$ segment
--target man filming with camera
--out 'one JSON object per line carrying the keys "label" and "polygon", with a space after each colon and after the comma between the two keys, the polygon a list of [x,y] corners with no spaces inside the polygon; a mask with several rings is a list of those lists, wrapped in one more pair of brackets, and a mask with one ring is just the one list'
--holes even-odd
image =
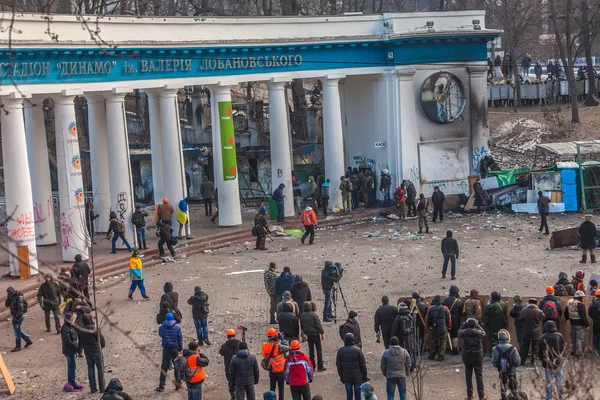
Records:
{"label": "man filming with camera", "polygon": [[322,273],[321,277],[322,289],[325,297],[323,315],[323,322],[332,322],[331,301],[331,296],[332,290],[335,284],[339,282],[342,278],[343,272],[344,270],[339,263],[335,263],[335,264],[330,261],[326,261]]}

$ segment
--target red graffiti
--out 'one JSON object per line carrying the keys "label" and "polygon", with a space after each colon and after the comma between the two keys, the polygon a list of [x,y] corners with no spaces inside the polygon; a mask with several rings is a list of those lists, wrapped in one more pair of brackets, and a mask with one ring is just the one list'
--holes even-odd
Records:
{"label": "red graffiti", "polygon": [[62,246],[65,250],[69,248],[70,246],[70,242],[69,237],[73,230],[69,223],[68,223],[66,218],[65,213],[61,213],[60,220],[60,225],[62,241]]}
{"label": "red graffiti", "polygon": [[53,208],[52,197],[50,197],[47,201],[47,210],[46,215],[44,215],[43,206],[43,204],[39,203],[34,203],[34,208],[35,224],[38,228],[40,226],[42,222],[43,222],[48,218],[52,216],[54,211]]}
{"label": "red graffiti", "polygon": [[35,231],[34,227],[20,227],[11,230],[11,240],[21,240],[29,238],[35,238]]}
{"label": "red graffiti", "polygon": [[32,212],[26,214],[24,213],[19,216],[16,217],[16,221],[18,225],[33,225],[34,221]]}

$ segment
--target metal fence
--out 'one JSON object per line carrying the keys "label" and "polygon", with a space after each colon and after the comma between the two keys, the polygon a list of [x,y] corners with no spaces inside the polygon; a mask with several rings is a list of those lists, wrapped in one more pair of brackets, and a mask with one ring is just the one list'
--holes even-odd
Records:
{"label": "metal fence", "polygon": [[[534,84],[523,84],[520,86],[521,90],[521,100],[554,100],[562,96],[570,96],[571,92],[567,81],[557,81],[548,83]],[[487,91],[488,101],[495,105],[500,101],[508,101],[514,99],[514,86],[510,84],[488,84]],[[578,95],[585,95],[589,94],[589,84],[588,80],[576,81],[577,91]],[[600,80],[598,80],[597,87],[600,87]]]}

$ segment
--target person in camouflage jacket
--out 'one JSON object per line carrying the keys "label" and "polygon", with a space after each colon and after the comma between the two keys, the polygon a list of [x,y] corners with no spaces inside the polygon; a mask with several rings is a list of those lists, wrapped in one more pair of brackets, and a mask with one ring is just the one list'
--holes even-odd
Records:
{"label": "person in camouflage jacket", "polygon": [[563,296],[568,296],[572,297],[575,293],[575,288],[568,279],[568,275],[564,272],[559,272],[559,278],[558,282],[554,286],[554,295],[558,297]]}
{"label": "person in camouflage jacket", "polygon": [[256,243],[255,250],[267,250],[265,246],[266,236],[270,232],[269,230],[267,218],[267,209],[264,205],[260,207],[259,212],[255,215],[254,225],[256,229]]}
{"label": "person in camouflage jacket", "polygon": [[266,291],[270,299],[270,324],[276,324],[277,322],[276,318],[277,312],[277,305],[279,301],[279,297],[276,292],[274,284],[277,277],[276,268],[276,262],[271,262],[268,268],[264,273],[264,283]]}
{"label": "person in camouflage jacket", "polygon": [[465,314],[466,319],[472,318],[478,321],[478,325],[482,325],[482,309],[479,297],[479,291],[475,289],[471,289],[469,298],[464,303],[463,310],[463,314]]}

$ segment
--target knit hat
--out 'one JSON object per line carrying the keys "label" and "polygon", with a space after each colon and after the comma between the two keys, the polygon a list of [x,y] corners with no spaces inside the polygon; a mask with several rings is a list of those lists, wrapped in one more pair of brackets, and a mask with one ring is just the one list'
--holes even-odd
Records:
{"label": "knit hat", "polygon": [[242,350],[247,350],[248,348],[248,346],[246,342],[241,342],[239,345],[239,349]]}
{"label": "knit hat", "polygon": [[348,315],[349,318],[352,319],[356,318],[358,315],[355,311],[351,310]]}
{"label": "knit hat", "polygon": [[521,300],[521,296],[517,295],[516,294],[513,298],[514,303],[515,302],[519,302]]}
{"label": "knit hat", "polygon": [[399,345],[399,341],[398,337],[394,336],[392,337],[391,337],[390,341],[390,345],[394,346],[398,346]]}
{"label": "knit hat", "polygon": [[165,318],[167,321],[174,320],[174,315],[171,313],[167,313],[165,317]]}
{"label": "knit hat", "polygon": [[598,285],[597,281],[595,279],[591,279],[593,280],[590,280],[590,286],[592,286],[593,287]]}
{"label": "knit hat", "polygon": [[529,304],[537,304],[538,302],[537,298],[530,298],[529,300]]}
{"label": "knit hat", "polygon": [[568,276],[567,273],[563,272],[560,272],[558,278],[560,279],[558,280],[567,279]]}
{"label": "knit hat", "polygon": [[275,392],[271,391],[268,391],[263,394],[263,399],[266,400],[276,400],[277,398],[277,396]]}

